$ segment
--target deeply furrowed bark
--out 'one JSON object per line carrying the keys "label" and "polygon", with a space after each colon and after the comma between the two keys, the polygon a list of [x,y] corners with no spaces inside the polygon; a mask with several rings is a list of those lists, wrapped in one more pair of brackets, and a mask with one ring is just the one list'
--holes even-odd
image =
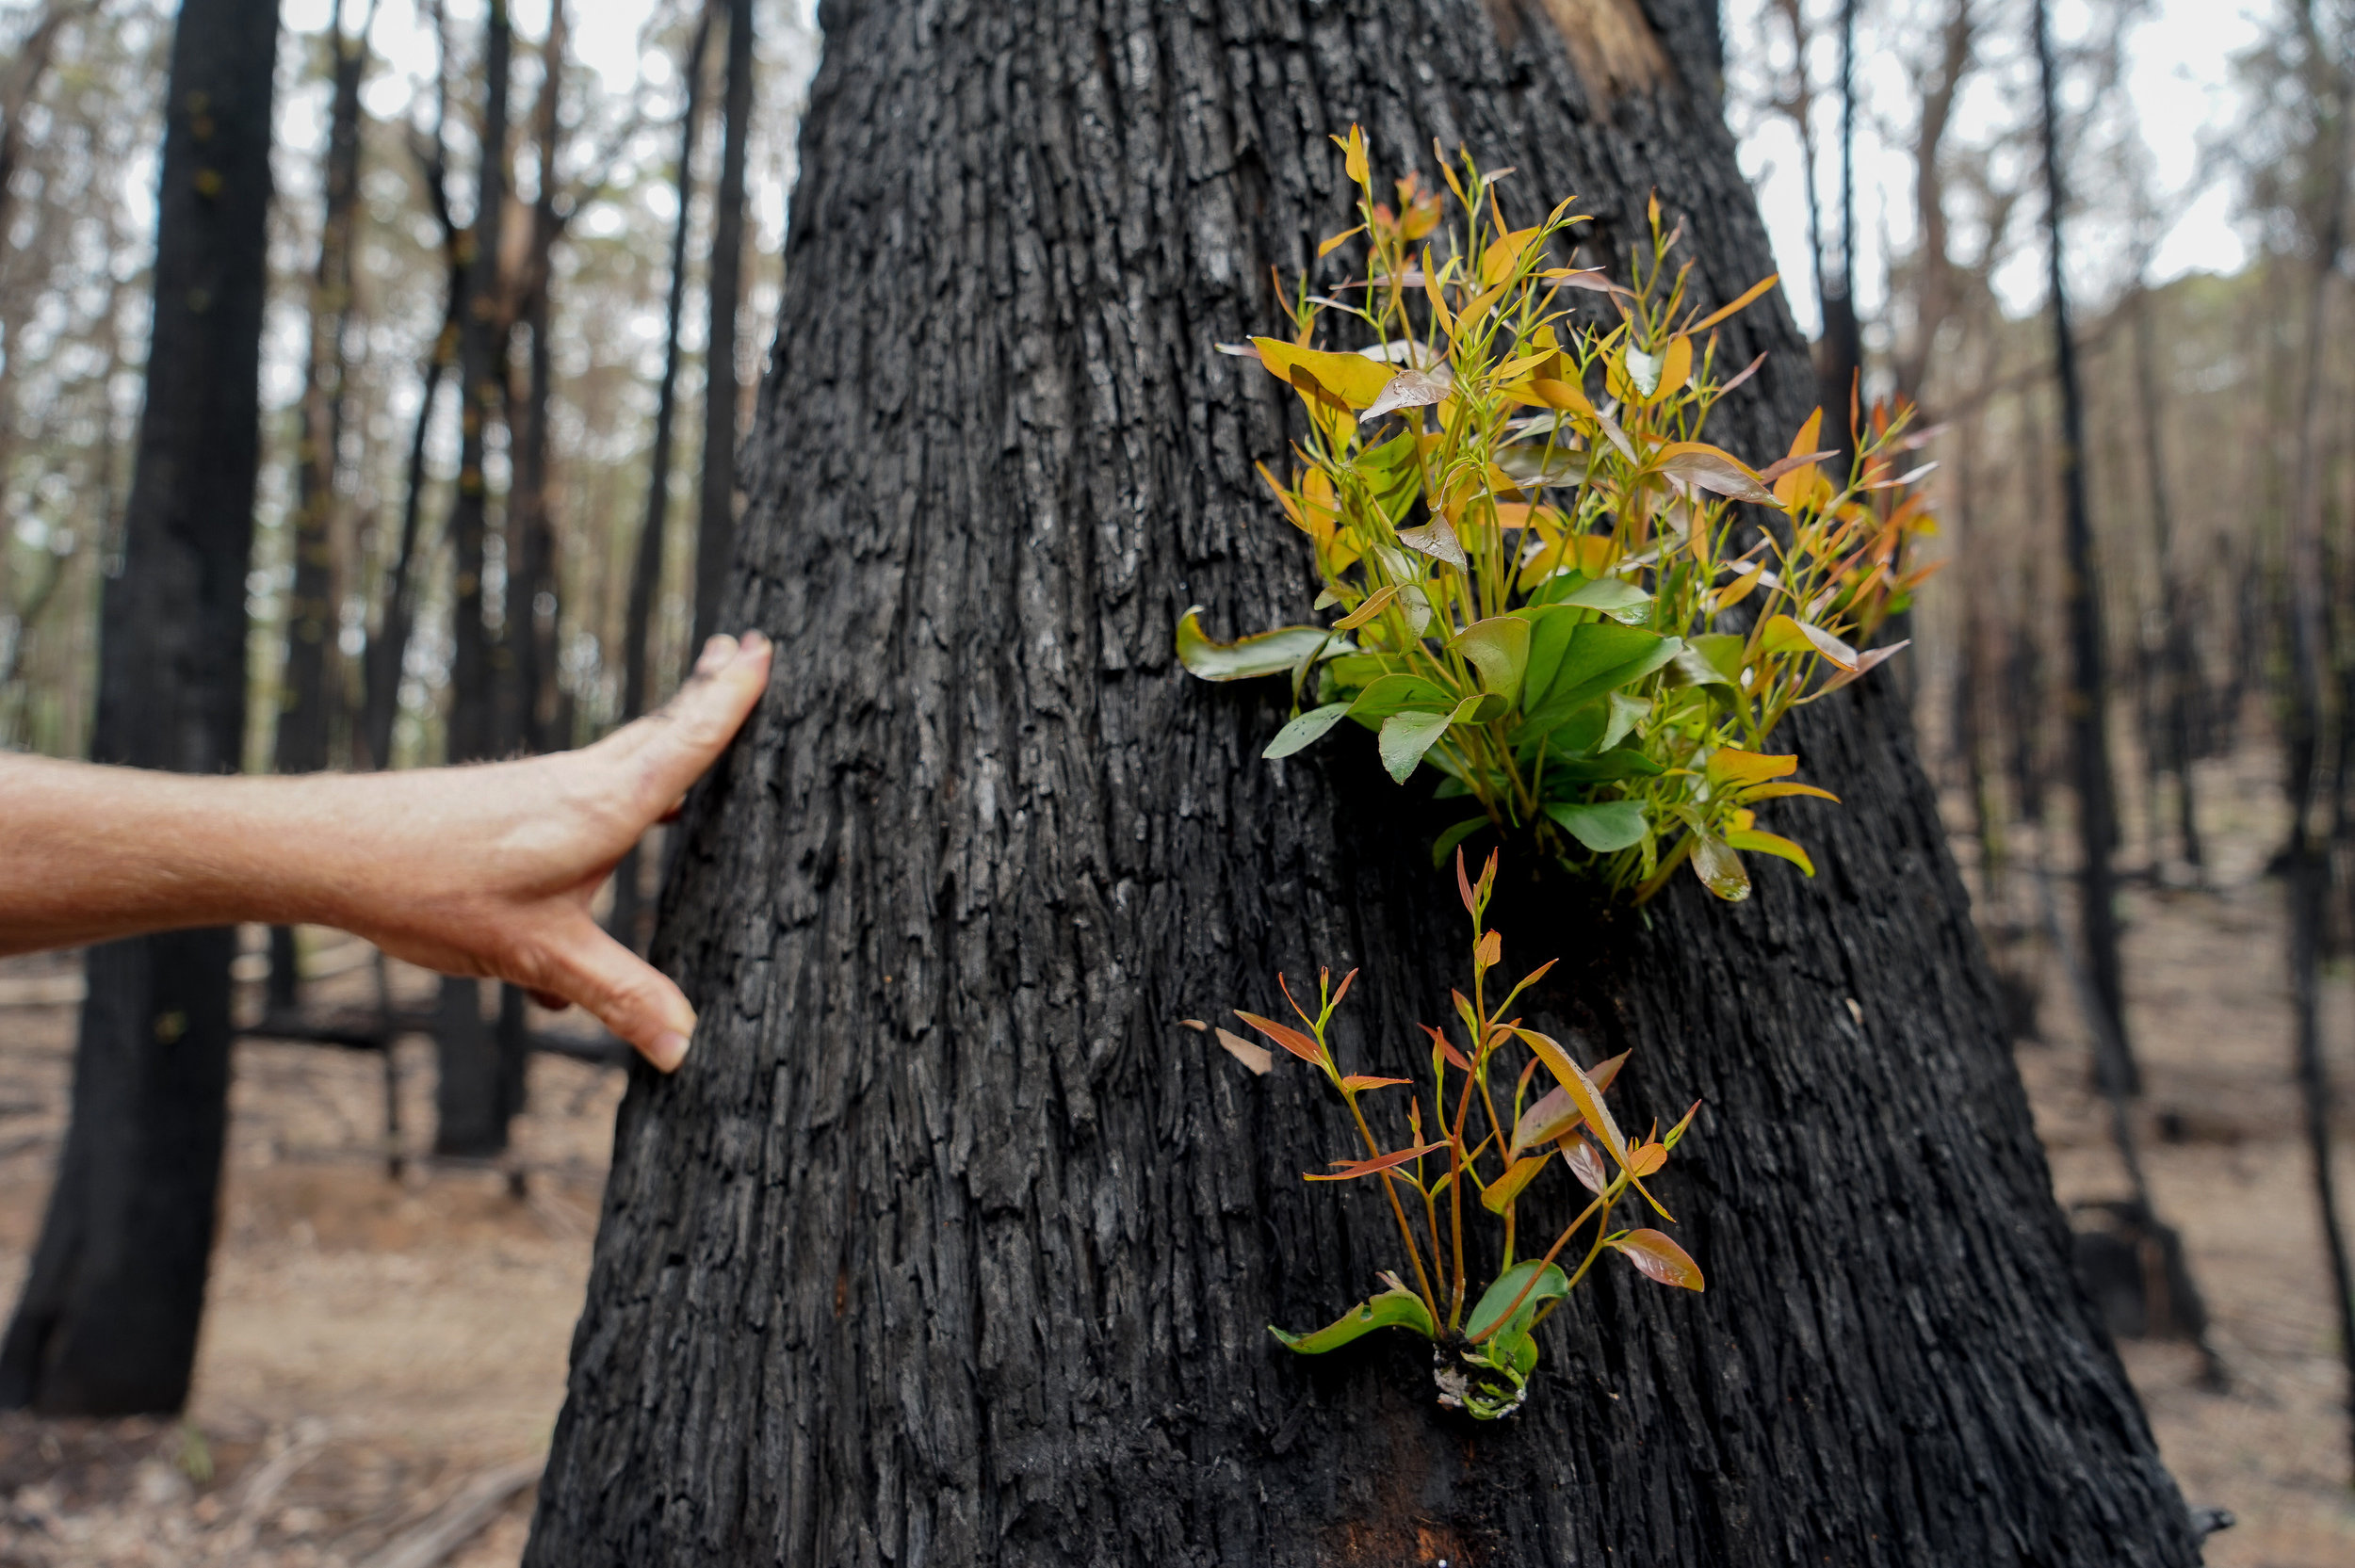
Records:
{"label": "deeply furrowed bark", "polygon": [[[1284,1352],[1263,1328],[1325,1322],[1405,1262],[1378,1191],[1299,1181],[1348,1144],[1340,1109],[1294,1062],[1257,1079],[1183,1022],[1275,1003],[1275,972],[1364,964],[1340,1036],[1353,1069],[1410,1071],[1463,966],[1464,916],[1425,854],[1439,812],[1382,776],[1362,734],[1279,765],[1256,754],[1281,719],[1279,683],[1210,687],[1178,672],[1170,629],[1190,603],[1224,634],[1301,618],[1311,568],[1249,466],[1282,460],[1295,399],[1254,365],[1210,350],[1277,321],[1269,266],[1294,275],[1348,216],[1329,132],[1364,122],[1385,169],[1430,168],[1432,137],[1509,166],[1508,217],[1579,191],[1590,255],[1618,261],[1652,188],[1687,222],[1700,296],[1726,300],[1768,269],[1765,242],[1715,112],[1706,9],[1667,0],[1369,0],[1343,7],[1085,0],[985,7],[840,3],[823,15],[829,48],[806,117],[779,342],[744,461],[750,500],[730,617],[779,640],[771,697],[690,809],[657,946],[703,1010],[698,1045],[675,1078],[632,1081],[589,1296],[528,1563],[2194,1563],[2190,1525],[2104,1335],[2069,1276],[2067,1244],[1960,888],[1895,704],[1870,688],[1834,698],[1787,733],[1810,777],[1848,801],[1786,811],[1823,867],[1813,883],[1772,866],[1747,906],[1718,905],[1687,880],[1640,918],[1520,860],[1496,914],[1513,970],[1563,955],[1528,1018],[1635,1058],[1615,1098],[1635,1124],[1708,1102],[1660,1190],[1711,1281],[1698,1298],[1605,1269],[1551,1319],[1525,1413],[1478,1427],[1435,1408],[1427,1347],[1397,1334],[1320,1361]],[[1806,349],[1777,304],[1724,328],[1720,364],[1776,356],[1713,433],[1751,457],[1778,452],[1813,397]],[[1567,1218],[1565,1181],[1524,1224]]]}

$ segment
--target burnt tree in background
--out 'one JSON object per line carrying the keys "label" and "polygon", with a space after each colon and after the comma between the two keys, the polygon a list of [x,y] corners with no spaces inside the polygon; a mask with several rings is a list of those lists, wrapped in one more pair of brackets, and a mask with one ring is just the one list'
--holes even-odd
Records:
{"label": "burnt tree in background", "polygon": [[[274,766],[280,773],[316,772],[329,766],[333,729],[343,706],[339,683],[332,675],[338,589],[332,525],[346,412],[347,344],[353,303],[353,234],[359,197],[361,91],[368,61],[366,40],[375,16],[371,0],[355,35],[344,31],[343,0],[336,0],[325,37],[332,84],[318,251],[309,302],[309,340],[296,461],[293,556],[274,750]],[[270,930],[268,1004],[272,1013],[290,1012],[300,1002],[299,955],[292,928],[277,927]]]}
{"label": "burnt tree in background", "polygon": [[690,664],[706,639],[720,628],[717,620],[733,558],[739,385],[737,373],[747,156],[753,109],[755,37],[753,0],[725,0],[728,40],[723,103],[723,160],[714,198],[713,241],[707,283],[708,328],[706,336],[704,445],[693,590],[693,625],[686,655]]}
{"label": "burnt tree in background", "polygon": [[[485,463],[489,422],[504,410],[507,339],[500,309],[500,235],[507,191],[506,168],[512,30],[505,0],[489,0],[484,24],[485,87],[473,218],[465,238],[467,276],[464,305],[459,316],[460,468],[448,524],[455,573],[447,752],[450,763],[482,760],[495,751],[495,649],[485,614],[484,581],[489,500]],[[520,1058],[503,1047],[509,1029],[494,1034],[482,1026],[480,981],[471,978],[443,978],[437,1019],[436,1154],[484,1156],[504,1150],[522,1079]]]}
{"label": "burnt tree in background", "polygon": [[[1341,1146],[1336,1109],[1306,1071],[1254,1077],[1184,1022],[1273,1002],[1275,972],[1362,963],[1343,1047],[1374,1071],[1428,1049],[1412,1024],[1444,1010],[1464,917],[1426,852],[1440,816],[1381,776],[1367,736],[1275,766],[1257,754],[1281,720],[1279,683],[1210,687],[1178,673],[1171,627],[1192,602],[1226,629],[1296,618],[1314,590],[1307,558],[1250,471],[1283,455],[1294,399],[1257,367],[1210,349],[1279,320],[1269,267],[1295,274],[1347,217],[1329,133],[1363,121],[1385,169],[1423,168],[1435,137],[1519,170],[1502,190],[1508,216],[1579,191],[1590,255],[1622,262],[1651,190],[1686,221],[1699,299],[1729,300],[1771,266],[1717,108],[1712,8],[1676,0],[1369,0],[1348,7],[1063,0],[964,9],[837,0],[804,125],[778,342],[745,463],[749,499],[729,616],[779,640],[771,697],[689,809],[657,947],[703,1010],[700,1041],[676,1076],[635,1075],[622,1115],[589,1297],[528,1563],[1278,1563],[2192,1564],[2193,1529],[2106,1337],[2069,1275],[2069,1246],[1959,882],[1896,701],[1869,682],[1794,725],[1805,773],[1845,798],[1806,818],[1821,876],[1772,875],[1738,908],[1681,878],[1644,921],[1525,863],[1497,920],[1516,964],[1561,953],[1529,1022],[1634,1058],[1619,1091],[1634,1122],[1708,1102],[1664,1194],[1711,1280],[1697,1299],[1607,1274],[1555,1317],[1529,1408],[1484,1428],[1435,1408],[1428,1350],[1407,1340],[1313,1362],[1278,1349],[1263,1325],[1322,1323],[1396,1262],[1377,1195],[1305,1188],[1298,1174]],[[1816,395],[1805,343],[1772,303],[1726,327],[1719,364],[1774,357],[1712,429],[1738,452],[1779,453]]]}
{"label": "burnt tree in background", "polygon": [[[258,452],[258,367],[265,289],[277,0],[185,0],[174,36],[160,178],[148,382],[126,518],[122,572],[105,584],[94,760],[201,774],[238,769],[246,719],[247,584]],[[154,935],[91,948],[75,1060],[71,1127],[24,1293],[0,1350],[0,1403],[65,1415],[176,1412],[187,1397],[215,1224],[230,1065],[232,929]]]}

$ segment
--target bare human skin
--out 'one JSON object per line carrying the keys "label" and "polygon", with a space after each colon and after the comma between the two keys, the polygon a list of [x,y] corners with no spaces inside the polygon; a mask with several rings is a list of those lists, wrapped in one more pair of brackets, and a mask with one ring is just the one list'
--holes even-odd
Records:
{"label": "bare human skin", "polygon": [[666,1073],[679,1066],[695,1026],[694,1011],[675,984],[603,931],[588,913],[592,898],[621,856],[717,759],[766,687],[771,647],[757,632],[708,642],[689,683],[662,708],[578,751],[500,763],[358,775],[205,778],[0,753],[0,955],[110,940],[159,930],[245,923],[333,925],[365,938],[398,958],[449,974],[496,978],[529,989],[544,1005],[579,1004]]}

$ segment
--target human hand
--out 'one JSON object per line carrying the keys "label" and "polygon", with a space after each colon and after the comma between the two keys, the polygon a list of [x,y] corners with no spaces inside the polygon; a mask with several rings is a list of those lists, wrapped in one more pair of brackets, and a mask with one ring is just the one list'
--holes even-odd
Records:
{"label": "human hand", "polygon": [[615,865],[650,825],[672,815],[689,786],[720,756],[764,690],[772,651],[766,638],[712,638],[686,686],[662,708],[578,751],[481,766],[423,769],[333,781],[344,788],[327,797],[339,847],[332,860],[342,885],[315,917],[353,931],[395,956],[447,973],[498,978],[528,989],[546,1006],[578,1003],[665,1073],[680,1065],[695,1026],[694,1011],[676,985],[600,928],[590,914],[590,902]]}

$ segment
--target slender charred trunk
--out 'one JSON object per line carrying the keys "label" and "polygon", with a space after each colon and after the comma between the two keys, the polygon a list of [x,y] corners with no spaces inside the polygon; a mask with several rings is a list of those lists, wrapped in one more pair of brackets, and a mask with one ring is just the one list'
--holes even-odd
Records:
{"label": "slender charred trunk", "polygon": [[[352,308],[353,236],[359,186],[361,103],[374,3],[356,34],[346,35],[339,0],[327,30],[333,76],[329,134],[323,167],[323,214],[309,313],[310,340],[296,461],[293,558],[274,760],[280,773],[312,772],[327,768],[343,687],[333,671],[339,589],[333,514],[346,412],[347,343]],[[268,1001],[271,1012],[290,1013],[300,1007],[299,960],[292,929],[280,926],[271,929]]]}
{"label": "slender charred trunk", "polygon": [[723,103],[724,145],[714,202],[713,242],[707,284],[708,320],[703,467],[699,503],[693,622],[687,661],[717,629],[734,548],[739,384],[737,371],[747,151],[753,109],[754,9],[752,0],[726,0],[728,36]]}
{"label": "slender charred trunk", "polygon": [[2355,151],[2355,94],[2343,75],[2328,104],[2329,152],[2326,202],[2307,305],[2306,364],[2302,380],[2285,587],[2290,605],[2290,691],[2285,722],[2286,790],[2292,823],[2286,866],[2292,922],[2290,954],[2295,1020],[2295,1064],[2347,1377],[2348,1443],[2355,1449],[2355,1272],[2341,1221],[2332,1172],[2331,1091],[2324,1058],[2319,986],[2331,865],[2317,815],[2326,727],[2325,677],[2332,657],[2324,600],[2325,552],[2323,540],[2326,352],[2331,342],[2331,283],[2345,242],[2347,173]]}
{"label": "slender charred trunk", "polygon": [[1854,302],[1855,223],[1854,165],[1856,100],[1854,74],[1857,0],[1843,0],[1840,23],[1840,216],[1837,264],[1818,284],[1823,335],[1819,348],[1820,404],[1826,412],[1826,429],[1844,431],[1851,440],[1860,394],[1859,380],[1861,364],[1860,328]]}
{"label": "slender charred trunk", "polygon": [[[484,27],[486,85],[474,218],[466,239],[467,299],[460,319],[461,459],[449,525],[455,575],[447,755],[451,763],[483,759],[495,751],[495,652],[483,594],[489,501],[485,464],[490,423],[504,404],[506,340],[501,315],[499,236],[506,198],[509,74],[512,35],[505,0],[490,0]],[[482,1026],[479,981],[469,978],[444,977],[439,1014],[436,1153],[483,1156],[504,1150],[512,1109],[500,1089],[504,1075],[496,1042]]]}
{"label": "slender charred trunk", "polygon": [[[711,25],[708,10],[698,24],[686,57],[687,100],[681,123],[676,182],[677,214],[670,252],[670,279],[666,308],[666,348],[658,395],[646,507],[630,581],[625,633],[624,719],[636,718],[647,710],[653,609],[661,580],[670,496],[674,421],[693,186],[693,160],[702,110],[706,51]],[[614,937],[636,949],[643,946],[641,848],[633,845],[616,867],[610,926]]]}
{"label": "slender charred trunk", "polygon": [[[271,106],[278,24],[276,0],[184,0],[174,39],[159,187],[149,379],[120,571],[104,587],[95,757],[101,761],[202,774],[238,768],[246,715],[247,587],[259,444],[259,352],[266,286]],[[89,1415],[177,1412],[187,1396],[214,1231],[230,1072],[233,931],[224,928],[133,939],[91,948],[75,1061],[73,1119],[24,1293],[0,1350],[0,1405]]]}
{"label": "slender charred trunk", "polygon": [[[1892,695],[1873,681],[1804,711],[1788,741],[1846,804],[1808,817],[1820,876],[1771,875],[1737,908],[1683,878],[1640,919],[1524,865],[1497,916],[1512,964],[1567,957],[1526,999],[1529,1024],[1635,1054],[1620,1091],[1636,1119],[1707,1104],[1662,1193],[1710,1274],[1707,1294],[1670,1299],[1619,1270],[1547,1320],[1539,1393],[1510,1421],[1463,1422],[1432,1403],[1430,1348],[1396,1334],[1319,1360],[1284,1351],[1263,1327],[1324,1322],[1403,1260],[1379,1197],[1302,1183],[1340,1133],[1329,1093],[1302,1071],[1254,1075],[1186,1024],[1275,996],[1275,972],[1360,964],[1342,1048],[1370,1072],[1394,1069],[1454,977],[1464,918],[1428,849],[1445,816],[1381,775],[1370,736],[1269,765],[1282,683],[1206,685],[1178,672],[1171,629],[1191,603],[1235,630],[1299,617],[1314,578],[1252,471],[1303,433],[1290,390],[1212,348],[1279,319],[1269,269],[1298,270],[1346,216],[1330,133],[1369,124],[1385,173],[1426,164],[1435,134],[1517,169],[1504,211],[1580,191],[1590,254],[1623,263],[1651,191],[1688,219],[1698,298],[1727,300],[1771,267],[1729,136],[1674,63],[1707,58],[1703,7],[1627,5],[1628,48],[1605,73],[1551,20],[1575,8],[1427,0],[1212,8],[1062,0],[934,14],[885,0],[836,0],[803,137],[778,342],[746,451],[747,504],[729,605],[779,644],[769,700],[688,807],[655,951],[702,1008],[699,1042],[678,1075],[632,1075],[583,1321],[527,1563],[1078,1564],[1561,1563],[2189,1568],[2199,1548],[2113,1351],[2085,1299],[1932,799]],[[1723,326],[1722,364],[1772,356],[1710,430],[1735,452],[1782,451],[1816,393],[1796,329],[1771,301]]]}
{"label": "slender charred trunk", "polygon": [[2162,397],[2148,289],[2137,289],[2132,322],[2138,412],[2151,509],[2153,552],[2157,565],[2163,640],[2159,659],[2159,736],[2168,766],[2175,775],[2178,834],[2184,858],[2197,876],[2204,877],[2204,851],[2198,826],[2193,764],[2197,754],[2194,716],[2201,690],[2190,617],[2184,602],[2181,565],[2176,561],[2171,491],[2165,460]]}
{"label": "slender charred trunk", "polygon": [[2113,859],[2116,838],[2115,799],[2107,734],[2108,685],[2101,598],[2101,571],[2087,497],[2083,407],[2064,272],[2064,191],[2053,60],[2044,0],[2037,0],[2034,16],[2043,132],[2048,284],[2055,335],[2055,385],[2060,417],[2058,461],[2066,568],[2063,597],[2071,651],[2071,684],[2068,714],[2080,857],[2080,927],[2089,984],[2111,1024],[2097,1035],[2097,1071],[2106,1088],[2132,1095],[2141,1092],[2140,1075],[2126,1027]]}

